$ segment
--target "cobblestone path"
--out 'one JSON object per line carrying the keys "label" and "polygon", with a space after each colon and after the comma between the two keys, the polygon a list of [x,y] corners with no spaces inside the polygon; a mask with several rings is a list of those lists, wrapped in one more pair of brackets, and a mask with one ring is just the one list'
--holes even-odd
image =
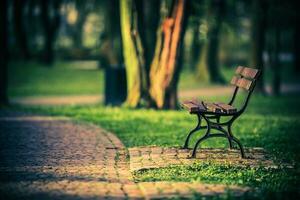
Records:
{"label": "cobblestone path", "polygon": [[223,185],[212,185],[196,183],[172,182],[145,182],[135,183],[132,177],[129,166],[129,157],[126,149],[120,140],[113,134],[93,125],[73,122],[66,118],[35,116],[18,115],[0,116],[0,154],[1,158],[0,163],[0,193],[1,199],[129,199],[144,199],[173,197],[178,195],[188,197],[196,193],[206,196],[213,196],[223,194],[230,190],[232,194],[238,196],[244,194],[249,189],[233,186],[227,187]]}
{"label": "cobblestone path", "polygon": [[291,168],[294,167],[290,164],[281,162],[280,165],[275,163],[270,155],[262,148],[246,148],[245,151],[247,159],[240,159],[240,151],[236,149],[210,148],[203,148],[198,150],[196,155],[196,159],[191,159],[192,149],[185,149],[169,147],[146,146],[144,147],[139,147],[129,148],[130,160],[130,168],[131,172],[146,169],[166,167],[173,165],[188,165],[192,164],[196,162],[207,162],[205,161],[213,162],[219,164],[231,164],[237,166],[263,167],[268,169],[269,168],[275,168],[282,167]]}

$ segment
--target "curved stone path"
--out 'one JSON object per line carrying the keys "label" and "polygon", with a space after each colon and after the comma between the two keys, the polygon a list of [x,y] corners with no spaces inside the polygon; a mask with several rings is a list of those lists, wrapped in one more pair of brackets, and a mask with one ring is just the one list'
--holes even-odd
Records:
{"label": "curved stone path", "polygon": [[178,196],[190,197],[196,193],[206,196],[211,196],[220,195],[226,193],[228,189],[236,196],[243,195],[249,189],[234,186],[212,185],[196,183],[174,182],[143,182],[135,183],[131,174],[129,166],[129,156],[125,147],[119,139],[113,134],[93,125],[71,121],[70,119],[61,117],[31,116],[13,113],[8,115],[0,115],[0,153],[1,157],[0,164],[0,191],[1,199],[129,199],[145,199],[162,198]]}

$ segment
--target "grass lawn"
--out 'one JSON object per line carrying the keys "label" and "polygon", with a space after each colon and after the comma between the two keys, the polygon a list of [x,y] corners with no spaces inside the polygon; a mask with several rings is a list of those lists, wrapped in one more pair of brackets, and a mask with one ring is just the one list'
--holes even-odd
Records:
{"label": "grass lawn", "polygon": [[9,82],[8,92],[10,97],[21,96],[40,96],[63,95],[74,95],[97,94],[101,94],[103,90],[104,80],[103,72],[97,69],[97,62],[80,62],[56,62],[52,67],[44,66],[39,63],[29,62],[31,63],[13,62],[9,64],[8,78]]}
{"label": "grass lawn", "polygon": [[[298,105],[300,101],[300,96],[265,97],[254,95],[245,113],[234,123],[233,132],[246,147],[262,147],[272,154],[278,162],[283,160],[296,165],[294,169],[279,169],[247,168],[209,163],[195,164],[190,166],[174,167],[143,171],[135,174],[136,181],[151,181],[155,180],[182,181],[234,184],[260,188],[264,197],[273,198],[285,197],[286,193],[290,194],[297,191],[300,186],[300,170],[299,166],[300,156],[300,139],[299,135],[300,125],[300,109]],[[92,106],[68,106],[46,107],[12,107],[11,109],[21,110],[29,112],[61,116],[68,116],[77,120],[93,123],[115,133],[123,142],[128,147],[151,145],[166,146],[182,146],[187,133],[196,125],[196,116],[190,116],[186,111],[161,111],[141,109],[134,110],[116,107],[105,107],[100,105]],[[83,66],[94,69],[97,63],[86,63],[70,62],[66,63],[58,62],[51,68],[32,63],[10,63],[9,70],[9,97],[21,96],[77,95],[84,94],[100,94],[103,90],[103,71],[78,68]],[[184,71],[179,86],[182,90],[201,86],[193,77],[191,72]],[[216,138],[204,142],[202,147],[227,147],[227,140]],[[222,69],[226,79],[232,76],[233,69]],[[193,136],[192,144],[203,132]],[[226,101],[226,97],[218,97],[218,101]],[[284,72],[284,77],[288,77],[288,73]],[[215,96],[208,100],[216,100]]]}
{"label": "grass lawn", "polygon": [[[71,95],[95,95],[103,93],[104,83],[104,75],[103,70],[97,69],[98,61],[61,61],[56,63],[51,67],[45,66],[36,62],[22,63],[24,62],[10,62],[9,67],[9,86],[8,91],[10,97],[32,96]],[[204,87],[211,87],[211,84],[203,82],[199,82],[196,78],[194,73],[188,70],[183,70],[180,77],[179,86],[178,86],[180,90],[194,89]],[[299,83],[299,79],[293,74],[292,67],[287,65],[282,71],[282,80],[286,83]],[[234,72],[233,68],[222,67],[221,72],[228,83],[229,82]],[[268,68],[266,72],[268,75],[265,80],[269,83],[272,78],[272,72]]]}
{"label": "grass lawn", "polygon": [[[300,109],[298,105],[300,98],[299,96],[280,97],[276,99],[272,97],[263,97],[256,95],[252,100],[246,112],[233,126],[233,132],[241,141],[247,147],[263,147],[275,157],[278,163],[283,160],[296,165],[296,169],[281,169],[243,168],[234,166],[220,165],[209,163],[196,164],[184,167],[171,167],[162,169],[148,170],[134,174],[137,181],[156,181],[160,180],[177,181],[192,181],[210,183],[216,183],[235,184],[260,188],[263,193],[268,197],[286,195],[286,193],[296,192],[300,185],[299,169],[300,153],[300,139],[299,135],[300,123]],[[127,147],[150,145],[169,146],[181,146],[187,133],[196,123],[195,119],[186,112],[182,111],[160,111],[140,109],[134,110],[124,108],[95,106],[66,106],[62,107],[44,107],[20,108],[26,111],[54,115],[62,115],[71,117],[77,120],[91,122],[117,134]],[[227,147],[227,140],[216,138],[203,143],[203,147]]]}
{"label": "grass lawn", "polygon": [[[101,69],[97,69],[97,61],[74,61],[70,62],[56,62],[51,68],[40,63],[31,62],[27,63],[19,62],[11,62],[9,65],[9,86],[8,91],[10,97],[33,96],[80,95],[87,95],[102,94],[104,86],[104,71]],[[210,87],[210,83],[199,83],[191,71],[182,71],[179,87],[181,89],[192,89],[202,87]],[[224,74],[231,76],[234,71],[230,69],[224,69]]]}

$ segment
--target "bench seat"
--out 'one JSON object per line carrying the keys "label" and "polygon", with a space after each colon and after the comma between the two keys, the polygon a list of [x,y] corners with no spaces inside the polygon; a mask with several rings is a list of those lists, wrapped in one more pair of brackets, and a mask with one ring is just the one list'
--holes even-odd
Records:
{"label": "bench seat", "polygon": [[237,112],[237,109],[231,105],[219,102],[217,103],[206,102],[202,101],[194,100],[186,100],[181,103],[181,106],[186,109],[192,114],[203,113],[205,113],[210,114],[208,113],[217,114],[233,114]]}

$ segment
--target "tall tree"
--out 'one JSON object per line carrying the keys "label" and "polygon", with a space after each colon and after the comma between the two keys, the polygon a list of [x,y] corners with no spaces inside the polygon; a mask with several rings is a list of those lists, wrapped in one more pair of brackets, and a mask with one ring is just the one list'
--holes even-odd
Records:
{"label": "tall tree", "polygon": [[103,2],[104,4],[105,23],[104,25],[105,29],[103,33],[102,33],[100,37],[101,45],[100,49],[101,57],[101,64],[105,67],[115,66],[119,65],[120,67],[123,62],[122,53],[121,29],[120,31],[120,12],[115,12],[115,9],[120,7],[119,2],[120,4],[119,0],[112,0]]}
{"label": "tall tree", "polygon": [[100,58],[101,66],[105,68],[105,104],[116,105],[123,103],[126,97],[126,72],[123,65],[122,48],[121,34],[120,25],[120,12],[114,12],[120,8],[120,0],[111,0],[103,2],[104,4],[105,24],[104,22],[105,31],[101,34],[100,39],[100,53],[101,57]]}
{"label": "tall tree", "polygon": [[7,41],[8,37],[7,30],[7,23],[8,25],[7,19],[8,21],[7,12],[8,8],[7,7],[7,0],[3,0],[0,5],[0,28],[1,30],[0,35],[0,39],[2,46],[2,51],[0,54],[0,105],[4,105],[8,103],[7,90],[7,68],[8,52],[8,48]]}
{"label": "tall tree", "polygon": [[[138,30],[140,34],[141,40],[143,47],[145,60],[145,64],[146,72],[149,73],[150,69],[151,62],[154,54],[155,48],[156,36],[157,28],[160,18],[160,0],[153,0],[149,1],[145,0],[135,0],[138,18]],[[147,79],[147,85],[149,85],[149,79]]]}
{"label": "tall tree", "polygon": [[212,0],[209,2],[208,15],[209,24],[208,39],[207,60],[207,64],[211,82],[220,83],[225,83],[224,79],[221,74],[219,68],[219,62],[218,55],[219,51],[220,35],[221,27],[223,18],[225,18],[225,1],[223,0]]}
{"label": "tall tree", "polygon": [[120,6],[121,28],[123,48],[123,55],[126,69],[127,83],[127,94],[126,105],[130,107],[137,107],[146,92],[146,74],[145,67],[144,54],[140,36],[138,30],[138,23],[137,8],[134,0],[120,0]]}
{"label": "tall tree", "polygon": [[[259,69],[261,69],[263,73],[264,71],[263,52],[265,47],[265,34],[266,30],[267,20],[266,14],[268,9],[267,0],[253,0],[252,9],[252,26],[251,45],[252,43],[251,52],[251,66],[252,66]],[[264,83],[263,74],[262,74],[258,83],[257,87],[259,91],[264,93]]]}
{"label": "tall tree", "polygon": [[190,70],[194,72],[198,71],[197,70],[197,67],[200,59],[204,44],[203,35],[201,35],[200,28],[202,24],[204,14],[203,14],[205,10],[205,5],[203,0],[200,0],[196,1],[192,1],[191,4],[190,14],[189,21],[189,27],[190,27],[192,31],[192,35],[191,50],[189,58],[190,62]]}
{"label": "tall tree", "polygon": [[[300,32],[300,25],[299,27],[300,21],[300,13],[296,11],[296,9],[295,8],[296,13],[294,13],[294,24],[293,22],[294,28],[294,35],[293,33],[294,41],[293,55],[294,59],[294,71],[298,74],[300,74],[300,36],[299,38]],[[293,1],[293,2],[292,6],[293,4],[296,8],[298,2]]]}
{"label": "tall tree", "polygon": [[192,32],[192,39],[191,50],[191,54],[190,61],[191,59],[190,66],[190,70],[192,71],[196,71],[196,69],[197,63],[201,54],[201,49],[203,45],[199,38],[200,38],[199,35],[200,21],[197,17],[195,20],[194,18],[192,25],[191,24]]}
{"label": "tall tree", "polygon": [[173,108],[177,107],[177,85],[179,78],[180,66],[181,68],[179,56],[182,45],[182,41],[185,30],[186,18],[185,11],[187,2],[183,0],[163,1],[162,5],[163,6],[159,27],[157,30],[156,43],[154,52],[150,67],[147,69],[145,60],[144,43],[141,38],[140,31],[143,27],[138,28],[142,24],[137,21],[140,19],[138,12],[141,10],[139,5],[133,0],[125,0],[121,2],[121,24],[123,47],[123,52],[127,74],[127,90],[128,90],[126,103],[128,106],[135,107],[139,105],[145,101],[147,105],[153,105],[158,108]]}
{"label": "tall tree", "polygon": [[59,27],[60,23],[60,14],[59,10],[61,5],[61,0],[57,0],[47,1],[44,0],[39,2],[41,2],[41,14],[42,24],[44,31],[45,40],[44,51],[43,60],[46,64],[50,65],[53,63],[54,57],[54,45]]}
{"label": "tall tree", "polygon": [[183,0],[174,0],[170,6],[168,6],[168,12],[167,16],[164,16],[159,28],[158,33],[156,45],[155,54],[151,65],[150,72],[150,95],[153,100],[158,108],[176,108],[178,100],[177,97],[177,86],[179,78],[179,74],[181,67],[178,62],[179,56],[181,52],[183,36],[185,32],[186,16],[185,12],[187,1]]}
{"label": "tall tree", "polygon": [[24,11],[27,0],[14,0],[13,3],[13,10],[14,28],[14,32],[16,37],[17,43],[17,44],[19,47],[20,53],[19,51],[21,58],[22,58],[26,60],[30,58],[30,55],[28,45],[27,31],[26,30],[24,20]]}
{"label": "tall tree", "polygon": [[278,25],[275,27],[274,44],[274,56],[272,60],[273,60],[272,65],[274,72],[273,85],[272,83],[273,94],[277,96],[280,94],[280,61],[279,57],[280,49],[280,26],[279,28]]}

